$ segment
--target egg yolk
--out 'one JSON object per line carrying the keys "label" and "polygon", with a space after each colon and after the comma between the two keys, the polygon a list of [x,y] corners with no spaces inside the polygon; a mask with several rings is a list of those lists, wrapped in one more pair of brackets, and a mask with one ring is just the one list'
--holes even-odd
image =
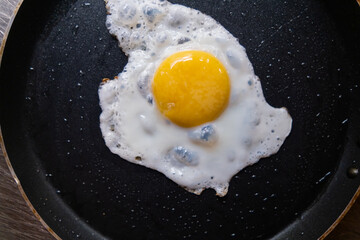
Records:
{"label": "egg yolk", "polygon": [[197,126],[214,120],[219,117],[228,105],[230,93],[230,81],[226,70],[222,63],[212,54],[202,51],[189,50],[176,53],[170,56],[163,61],[155,73],[152,83],[152,89],[155,102],[161,113],[168,119],[179,126],[187,128]]}

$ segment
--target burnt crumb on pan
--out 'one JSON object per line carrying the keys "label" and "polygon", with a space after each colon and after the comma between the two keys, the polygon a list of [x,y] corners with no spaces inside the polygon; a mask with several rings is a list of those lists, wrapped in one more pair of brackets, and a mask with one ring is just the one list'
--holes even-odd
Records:
{"label": "burnt crumb on pan", "polygon": [[110,14],[110,7],[106,4],[108,4],[108,0],[104,0],[104,1],[106,5],[105,7],[106,7],[107,14]]}
{"label": "burnt crumb on pan", "polygon": [[[110,78],[103,78],[101,83],[104,84],[111,80]],[[118,76],[116,76],[112,79],[117,80],[118,78]]]}

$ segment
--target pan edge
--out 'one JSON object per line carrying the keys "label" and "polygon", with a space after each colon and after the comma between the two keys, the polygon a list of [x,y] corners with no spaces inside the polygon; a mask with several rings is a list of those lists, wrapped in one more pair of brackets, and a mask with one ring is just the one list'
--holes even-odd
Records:
{"label": "pan edge", "polygon": [[[2,133],[1,126],[0,127],[0,151],[3,153],[4,159],[13,179],[15,182],[22,197],[33,214],[36,218],[43,226],[56,240],[62,240],[50,227],[42,218],[31,203],[22,187],[21,183],[14,170],[11,163],[6,150],[4,141]],[[1,42],[0,49],[0,67],[7,39],[13,22],[24,0],[17,0],[19,1],[12,6],[9,6],[9,10],[13,13],[9,18],[8,22],[3,25],[6,25]]]}

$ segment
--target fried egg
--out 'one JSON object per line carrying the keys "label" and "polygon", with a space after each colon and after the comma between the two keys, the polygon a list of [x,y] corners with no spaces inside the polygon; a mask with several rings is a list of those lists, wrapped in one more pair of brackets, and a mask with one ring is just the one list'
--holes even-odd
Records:
{"label": "fried egg", "polygon": [[119,46],[128,57],[128,62],[123,71],[112,80],[106,80],[99,86],[99,97],[102,110],[100,117],[100,127],[107,147],[115,154],[126,160],[158,171],[187,190],[199,195],[206,188],[213,188],[220,197],[226,195],[231,178],[245,167],[254,164],[260,159],[275,154],[291,131],[292,119],[285,108],[274,108],[265,101],[260,83],[246,54],[245,50],[229,32],[212,18],[196,10],[162,0],[107,0],[106,5],[108,13],[106,25],[112,35],[116,36],[119,41]]}

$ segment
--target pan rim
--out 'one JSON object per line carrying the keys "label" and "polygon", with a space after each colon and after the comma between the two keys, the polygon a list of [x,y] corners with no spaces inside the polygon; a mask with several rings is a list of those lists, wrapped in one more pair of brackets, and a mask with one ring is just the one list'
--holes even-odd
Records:
{"label": "pan rim", "polygon": [[[0,149],[3,154],[4,159],[13,179],[15,182],[21,195],[25,202],[36,218],[53,237],[57,240],[62,240],[52,228],[48,225],[37,211],[27,196],[17,175],[12,165],[9,157],[6,150],[4,138],[2,134],[2,129],[0,124]],[[328,228],[317,240],[323,240],[332,232],[345,216],[354,204],[360,195],[360,185],[341,213],[337,218]],[[12,26],[14,20],[20,8],[24,1],[25,0],[18,0],[18,3],[15,5],[10,7],[12,14],[7,24],[1,40],[0,49],[0,68],[1,66],[3,54],[5,49],[8,36]],[[359,5],[360,8],[360,0],[356,0]]]}
{"label": "pan rim", "polygon": [[[17,176],[6,151],[4,139],[2,134],[1,125],[0,126],[0,148],[9,171],[10,171],[11,175],[14,180],[21,195],[25,202],[29,208],[29,209],[46,230],[57,240],[62,240],[55,232],[43,219],[34,207],[28,198],[21,184],[20,180]],[[14,4],[14,9],[10,9],[12,13],[12,14],[7,25],[3,34],[3,37],[1,41],[0,50],[0,65],[1,67],[2,58],[5,48],[8,36],[14,20],[24,0],[19,0],[17,4],[15,6]]]}

